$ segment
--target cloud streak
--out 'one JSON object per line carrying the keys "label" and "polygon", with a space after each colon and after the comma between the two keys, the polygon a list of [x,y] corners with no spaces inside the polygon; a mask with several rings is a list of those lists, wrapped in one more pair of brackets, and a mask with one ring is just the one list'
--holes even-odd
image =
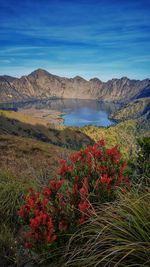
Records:
{"label": "cloud streak", "polygon": [[26,0],[22,1],[0,0],[0,73],[17,74],[18,67],[18,75],[27,73],[35,68],[41,67],[54,71],[59,75],[67,74],[69,76],[76,74],[80,74],[87,78],[93,76],[99,76],[102,80],[112,77],[112,75],[136,77],[144,78],[149,76],[150,62],[149,58],[150,52],[150,22],[149,18],[150,4],[148,0],[126,1],[113,0],[89,1],[79,0],[73,1],[61,0],[46,0],[40,1]]}

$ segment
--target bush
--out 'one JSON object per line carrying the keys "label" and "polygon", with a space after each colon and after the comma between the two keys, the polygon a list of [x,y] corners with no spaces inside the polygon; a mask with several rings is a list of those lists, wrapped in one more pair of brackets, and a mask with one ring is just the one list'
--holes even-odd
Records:
{"label": "bush", "polygon": [[142,266],[146,267],[150,266],[150,205],[149,207],[150,199],[150,193],[139,195],[135,192],[121,196],[119,203],[110,204],[101,206],[96,213],[85,226],[83,226],[79,232],[75,234],[72,238],[67,256],[68,260],[65,266],[70,266],[91,267],[95,266],[102,267],[113,267],[117,266],[122,267],[133,267]]}
{"label": "bush", "polygon": [[44,187],[41,193],[36,193],[32,188],[24,198],[24,204],[18,212],[22,222],[26,227],[27,230],[25,236],[25,246],[29,249],[36,252],[49,252],[63,245],[69,238],[72,233],[77,229],[78,225],[84,223],[95,211],[95,206],[96,204],[114,200],[120,190],[124,191],[131,185],[127,177],[123,175],[123,172],[126,164],[120,159],[120,155],[117,146],[110,149],[106,149],[103,139],[99,141],[99,142],[80,151],[75,153],[70,156],[69,162],[62,160],[60,163],[60,167],[58,170],[56,179],[49,182],[49,185]]}

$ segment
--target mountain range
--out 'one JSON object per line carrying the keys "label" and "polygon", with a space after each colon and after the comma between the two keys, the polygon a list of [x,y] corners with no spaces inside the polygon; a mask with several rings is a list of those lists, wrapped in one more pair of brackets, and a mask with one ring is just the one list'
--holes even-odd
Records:
{"label": "mountain range", "polygon": [[83,78],[79,76],[72,78],[59,77],[41,69],[33,71],[30,75],[24,76],[20,78],[11,77],[6,75],[0,76],[0,102],[3,103],[11,102],[26,101],[34,99],[61,98],[91,99],[96,99],[102,101],[109,101],[126,103],[132,100],[136,99],[150,96],[150,79],[140,80],[132,80],[125,77],[118,79],[113,79],[106,82],[103,82],[97,78],[93,78],[88,81]]}

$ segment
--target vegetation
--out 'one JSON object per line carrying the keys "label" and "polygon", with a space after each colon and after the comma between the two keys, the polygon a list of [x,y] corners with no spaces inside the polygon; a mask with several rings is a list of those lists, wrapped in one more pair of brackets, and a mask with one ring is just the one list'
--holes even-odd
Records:
{"label": "vegetation", "polygon": [[145,114],[150,110],[150,97],[145,97],[147,98],[143,98],[137,99],[128,104],[124,107],[119,110],[115,113],[110,116],[112,118],[118,121],[121,121],[129,119],[136,119]]}
{"label": "vegetation", "polygon": [[71,150],[61,147],[43,142],[33,139],[29,138],[10,135],[0,135],[0,170],[3,174],[3,172],[10,172],[13,176],[18,177],[18,179],[26,179],[28,180],[33,179],[39,184],[45,184],[49,181],[49,177],[54,175],[58,165],[61,158],[66,158],[70,154]]}
{"label": "vegetation", "polygon": [[92,143],[92,140],[87,136],[81,132],[77,130],[78,129],[74,130],[71,128],[65,128],[61,131],[49,125],[45,125],[41,124],[38,120],[29,116],[28,115],[28,120],[26,120],[26,116],[22,114],[18,116],[17,112],[9,111],[0,111],[0,124],[0,134],[7,134],[24,137],[31,138],[47,143],[71,149],[80,149],[83,144],[87,145]]}
{"label": "vegetation", "polygon": [[27,193],[28,187],[31,186],[36,189],[37,189],[37,185],[36,185],[35,181],[27,179],[19,179],[15,177],[12,173],[6,172],[2,172],[1,170],[0,177],[0,261],[2,265],[0,266],[9,266],[9,264],[16,263],[18,260],[19,254],[17,240],[17,235],[19,227],[19,223],[17,213],[18,208],[19,208],[22,203],[22,195],[26,193]]}
{"label": "vegetation", "polygon": [[116,199],[117,195],[120,190],[125,190],[131,186],[127,176],[124,176],[123,172],[126,165],[120,158],[120,154],[117,149],[117,146],[107,150],[102,139],[99,142],[80,151],[70,155],[70,162],[68,163],[63,160],[60,163],[60,167],[58,170],[58,177],[54,180],[50,180],[49,185],[45,186],[40,193],[36,192],[32,189],[30,189],[29,194],[26,195],[23,205],[18,212],[18,214],[21,218],[21,222],[26,225],[25,243],[25,247],[35,252],[53,254],[53,250],[58,250],[77,228],[78,224],[83,224],[91,214],[95,213],[95,205]]}
{"label": "vegetation", "polygon": [[122,267],[129,266],[143,266],[148,267],[150,264],[150,210],[149,206],[150,200],[150,193],[146,193],[142,195],[137,194],[137,192],[132,192],[125,195],[120,195],[120,199],[116,202],[112,204],[100,206],[96,213],[89,221],[86,225],[82,227],[80,231],[73,236],[69,248],[68,257],[70,258],[64,266],[78,266],[82,267],[105,266],[117,266]]}
{"label": "vegetation", "polygon": [[136,121],[131,120],[123,122],[122,122],[114,126],[108,127],[107,128],[103,127],[86,126],[81,129],[81,131],[95,141],[99,141],[99,137],[103,138],[106,140],[106,144],[111,147],[114,144],[118,144],[121,152],[124,156],[125,158],[134,157],[136,150],[136,140],[135,136],[137,135],[136,126]]}
{"label": "vegetation", "polygon": [[[105,266],[109,267],[122,266],[150,266],[150,251],[150,210],[149,206],[150,200],[150,143],[149,132],[142,129],[137,120],[127,120],[109,128],[89,126],[81,128],[44,125],[37,123],[29,123],[22,118],[16,117],[16,112],[10,114],[1,114],[0,127],[0,246],[0,261],[3,266],[20,266],[29,261],[34,262],[38,265],[45,267],[60,266]],[[106,139],[106,146],[102,141],[98,143],[98,139]],[[125,167],[125,157],[128,161]],[[19,209],[19,216],[16,214]]]}
{"label": "vegetation", "polygon": [[6,117],[10,119],[13,119],[17,121],[22,121],[20,122],[28,124],[30,122],[31,125],[35,125],[40,124],[46,126],[48,125],[48,122],[41,118],[37,118],[27,115],[24,114],[20,112],[16,112],[11,110],[7,111],[9,110],[0,110],[0,116]]}

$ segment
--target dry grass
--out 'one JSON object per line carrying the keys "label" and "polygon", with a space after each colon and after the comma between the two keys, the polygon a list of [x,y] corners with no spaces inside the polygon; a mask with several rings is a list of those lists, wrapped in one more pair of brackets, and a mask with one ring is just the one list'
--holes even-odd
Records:
{"label": "dry grass", "polygon": [[49,143],[60,146],[61,147],[65,147],[73,149],[77,149],[81,148],[83,144],[87,144],[86,145],[91,143],[91,139],[83,133],[79,131],[74,130],[70,128],[66,128],[61,131],[51,126],[51,127],[47,125],[47,126],[40,124],[36,124],[36,119],[34,122],[35,124],[32,124],[32,118],[28,117],[27,122],[25,117],[22,114],[20,115],[16,112],[9,111],[7,114],[7,112],[1,113],[4,115],[0,115],[0,134],[9,134],[17,136],[28,137],[36,139],[44,142]]}
{"label": "dry grass", "polygon": [[21,179],[24,177],[34,179],[38,182],[44,183],[53,176],[55,172],[58,167],[60,159],[63,158],[67,158],[68,154],[70,154],[70,150],[56,146],[51,144],[47,144],[39,141],[28,138],[18,137],[10,135],[0,135],[0,171],[9,171],[13,174]]}
{"label": "dry grass", "polygon": [[121,196],[118,203],[111,204],[107,204],[104,206],[100,206],[96,213],[95,217],[91,218],[87,225],[83,226],[79,232],[72,237],[69,253],[68,252],[69,259],[64,266],[93,267],[134,267],[141,266],[150,267],[150,205],[149,207],[150,199],[150,193],[146,193],[140,196],[137,192],[132,192]]}
{"label": "dry grass", "polygon": [[38,124],[46,126],[48,125],[47,119],[46,121],[44,118],[37,118],[30,115],[27,115],[23,113],[19,112],[12,111],[0,110],[0,116],[4,116],[10,119],[14,119],[22,122],[23,123],[30,123],[32,125],[36,125]]}

